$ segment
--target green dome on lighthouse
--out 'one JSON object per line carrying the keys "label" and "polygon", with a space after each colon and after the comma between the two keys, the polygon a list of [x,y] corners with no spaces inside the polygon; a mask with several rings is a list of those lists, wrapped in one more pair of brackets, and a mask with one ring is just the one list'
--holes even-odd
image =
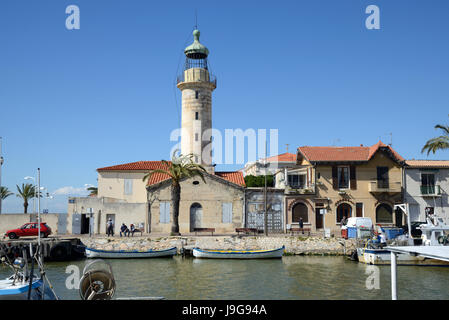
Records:
{"label": "green dome on lighthouse", "polygon": [[193,31],[194,41],[192,44],[185,48],[184,52],[185,54],[188,58],[197,59],[203,59],[207,57],[209,53],[209,50],[203,45],[199,42],[200,32],[200,31],[196,29]]}

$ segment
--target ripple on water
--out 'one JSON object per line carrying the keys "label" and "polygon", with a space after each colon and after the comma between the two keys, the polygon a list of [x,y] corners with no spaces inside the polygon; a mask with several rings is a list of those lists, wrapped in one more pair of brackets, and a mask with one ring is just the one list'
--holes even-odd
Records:
{"label": "ripple on water", "polygon": [[[390,299],[390,266],[376,267],[380,277],[380,290],[367,290],[365,282],[374,267],[349,261],[342,257],[294,256],[286,256],[281,259],[269,260],[212,260],[175,257],[171,258],[149,259],[109,260],[112,266],[117,285],[117,297],[146,296],[162,296],[168,299],[270,299]],[[400,299],[449,299],[449,293],[447,289],[449,276],[449,268],[439,267],[398,267],[398,293]],[[78,266],[82,270],[86,261],[55,263],[46,263],[47,273],[59,296],[64,299],[79,299],[78,290],[68,290],[65,285],[68,274],[65,273],[66,267],[71,264]],[[9,269],[0,266],[0,277],[9,276]]]}

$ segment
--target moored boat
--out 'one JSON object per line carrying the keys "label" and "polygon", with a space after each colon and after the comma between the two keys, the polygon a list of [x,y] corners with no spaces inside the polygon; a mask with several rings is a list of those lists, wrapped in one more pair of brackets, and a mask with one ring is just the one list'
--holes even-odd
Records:
{"label": "moored boat", "polygon": [[193,256],[197,258],[205,258],[228,259],[258,259],[277,258],[281,258],[285,250],[285,246],[277,249],[271,250],[215,250],[207,249],[193,248]]}
{"label": "moored boat", "polygon": [[[362,263],[374,265],[391,265],[391,252],[386,249],[362,248],[357,248],[358,261]],[[403,254],[397,254],[397,265],[409,265],[432,266],[449,266],[449,263],[441,260],[425,258],[420,256],[413,256],[405,253]]]}
{"label": "moored boat", "polygon": [[102,250],[85,247],[85,254],[87,258],[114,258],[118,259],[127,258],[148,258],[163,257],[174,256],[177,252],[177,248],[173,247],[168,249],[161,250],[157,250],[139,251],[135,250],[131,251],[119,250]]}

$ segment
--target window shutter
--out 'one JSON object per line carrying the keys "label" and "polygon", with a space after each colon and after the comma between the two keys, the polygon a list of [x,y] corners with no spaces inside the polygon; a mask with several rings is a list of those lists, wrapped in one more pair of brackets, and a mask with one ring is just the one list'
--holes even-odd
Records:
{"label": "window shutter", "polygon": [[170,223],[170,202],[166,202],[166,223]]}
{"label": "window shutter", "polygon": [[222,222],[225,223],[232,223],[232,203],[223,203],[222,206]]}
{"label": "window shutter", "polygon": [[168,202],[160,202],[160,223],[169,223],[170,221],[170,203]]}
{"label": "window shutter", "polygon": [[356,190],[357,188],[356,168],[356,167],[357,166],[350,166],[350,187],[352,190]]}
{"label": "window shutter", "polygon": [[333,166],[332,169],[332,175],[333,189],[336,190],[338,189],[338,168],[337,166]]}

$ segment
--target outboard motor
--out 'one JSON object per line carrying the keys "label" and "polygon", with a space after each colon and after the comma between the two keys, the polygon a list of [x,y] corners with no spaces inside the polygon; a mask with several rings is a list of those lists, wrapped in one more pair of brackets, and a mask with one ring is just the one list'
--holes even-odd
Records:
{"label": "outboard motor", "polygon": [[101,260],[93,260],[86,265],[83,271],[83,275],[80,280],[79,289],[80,295],[83,300],[110,300],[114,295],[116,286],[111,266],[106,261],[99,259]]}

